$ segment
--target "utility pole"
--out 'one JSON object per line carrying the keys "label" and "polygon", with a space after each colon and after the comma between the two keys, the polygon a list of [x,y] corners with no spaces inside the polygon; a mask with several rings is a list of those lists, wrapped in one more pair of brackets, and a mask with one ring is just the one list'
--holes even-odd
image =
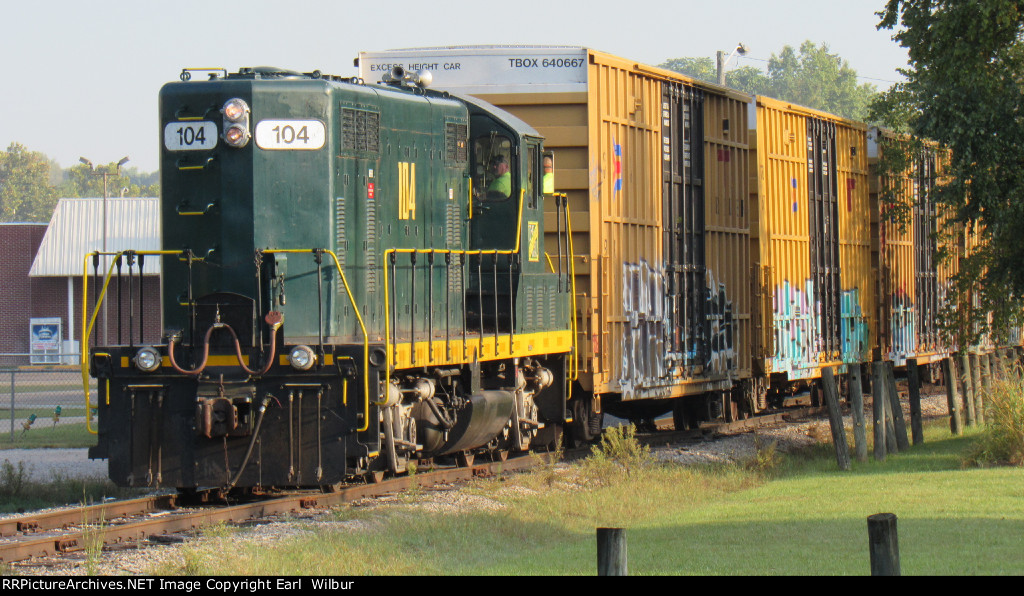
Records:
{"label": "utility pole", "polygon": [[[102,209],[102,246],[101,253],[105,255],[108,251],[107,247],[108,225],[107,221],[108,179],[111,176],[115,176],[120,177],[120,168],[130,160],[126,155],[125,157],[118,161],[116,165],[116,173],[112,173],[106,170],[100,172],[96,170],[92,162],[84,157],[80,157],[80,162],[88,166],[91,174],[95,176],[102,176],[104,185]],[[103,321],[104,345],[109,345],[108,330],[106,307],[106,302],[104,299],[103,306]]]}
{"label": "utility pole", "polygon": [[728,62],[736,55],[745,55],[748,51],[746,47],[743,43],[739,43],[733,51],[726,57],[726,51],[717,51],[717,71],[718,85],[722,86],[726,86],[725,68]]}

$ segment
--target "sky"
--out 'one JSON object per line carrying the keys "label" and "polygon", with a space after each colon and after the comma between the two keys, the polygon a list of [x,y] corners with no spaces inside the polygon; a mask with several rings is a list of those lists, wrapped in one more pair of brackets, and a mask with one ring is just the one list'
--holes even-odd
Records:
{"label": "sky", "polygon": [[906,66],[907,53],[891,39],[892,32],[875,30],[885,0],[717,0],[629,0],[625,2],[548,0],[518,0],[514,2],[468,2],[460,0],[293,0],[286,2],[271,0],[178,0],[171,2],[152,0],[40,0],[4,4],[0,26],[0,54],[7,77],[0,92],[0,150],[15,141],[70,168],[81,156],[101,165],[129,157],[128,166],[147,172],[157,171],[159,146],[158,93],[163,83],[176,81],[183,68],[225,68],[232,73],[245,66],[273,66],[306,72],[314,70],[345,77],[357,75],[353,61],[360,51],[476,44],[580,45],[653,65],[675,57],[715,56],[717,50],[730,51],[742,42],[749,54],[729,65],[765,68],[767,59],[788,44],[796,48],[805,40],[824,44],[852,65],[864,81],[883,89],[900,79],[896,69]]}

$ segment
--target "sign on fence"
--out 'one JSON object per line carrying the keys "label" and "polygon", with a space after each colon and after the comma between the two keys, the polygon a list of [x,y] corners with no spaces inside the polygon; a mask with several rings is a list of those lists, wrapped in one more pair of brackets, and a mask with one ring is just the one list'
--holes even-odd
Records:
{"label": "sign on fence", "polygon": [[59,358],[61,351],[62,330],[61,325],[63,321],[59,318],[30,318],[30,364],[59,364]]}

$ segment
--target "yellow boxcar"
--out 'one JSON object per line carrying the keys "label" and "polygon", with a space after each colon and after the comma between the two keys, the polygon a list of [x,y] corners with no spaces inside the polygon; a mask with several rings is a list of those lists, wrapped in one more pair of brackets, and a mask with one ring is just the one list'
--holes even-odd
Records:
{"label": "yellow boxcar", "polygon": [[760,271],[759,313],[755,373],[769,376],[773,385],[780,389],[820,377],[821,367],[869,362],[877,333],[874,287],[875,274],[871,265],[871,225],[868,185],[867,125],[819,111],[759,96],[753,124],[756,148],[751,157],[756,183],[751,185],[752,201],[756,201],[752,246],[755,263]]}
{"label": "yellow boxcar", "polygon": [[[950,234],[948,228],[952,216],[935,203],[930,194],[938,179],[944,155],[933,142],[924,145],[917,156],[910,156],[906,171],[894,176],[885,176],[878,172],[878,162],[886,151],[907,151],[905,143],[910,140],[874,126],[868,133],[868,147],[871,172],[871,214],[878,231],[873,237],[873,265],[878,271],[876,298],[879,310],[879,335],[877,359],[891,361],[898,366],[903,366],[908,358],[915,358],[920,365],[935,362],[949,355],[954,347],[951,339],[941,326],[940,313],[946,308],[952,277],[957,270],[963,234]],[[951,256],[940,261],[938,252],[941,247]]]}
{"label": "yellow boxcar", "polygon": [[[567,194],[568,214],[549,199],[546,208],[546,254],[552,270],[574,273],[579,354],[578,390],[593,398],[589,409],[599,411],[603,403],[612,412],[632,418],[650,418],[674,406],[688,423],[720,414],[723,406],[729,416],[751,402],[746,382],[750,377],[752,271],[749,254],[750,226],[748,111],[751,96],[693,80],[677,73],[580,47],[482,47],[405,50],[359,54],[360,75],[368,80],[387,68],[433,69],[433,87],[472,95],[513,113],[541,133],[555,161],[554,192]],[[667,398],[699,395],[683,413]],[[566,242],[564,231],[571,225],[571,242]],[[733,392],[738,383],[748,391]]]}

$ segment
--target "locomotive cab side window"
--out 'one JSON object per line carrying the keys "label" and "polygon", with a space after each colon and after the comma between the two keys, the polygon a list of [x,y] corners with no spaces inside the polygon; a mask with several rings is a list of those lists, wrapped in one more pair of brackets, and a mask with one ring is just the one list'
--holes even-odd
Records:
{"label": "locomotive cab side window", "polygon": [[542,176],[543,194],[549,195],[555,192],[554,167],[554,154],[550,151],[545,151],[543,155]]}
{"label": "locomotive cab side window", "polygon": [[515,178],[512,174],[514,167],[513,143],[510,138],[492,131],[490,134],[478,137],[473,142],[473,188],[477,200],[488,202],[506,201],[512,195],[515,185]]}
{"label": "locomotive cab side window", "polygon": [[538,202],[538,197],[536,192],[539,187],[538,183],[538,147],[534,144],[530,144],[527,149],[526,167],[527,171],[526,182],[526,195],[528,199],[529,208],[533,209],[537,208]]}

